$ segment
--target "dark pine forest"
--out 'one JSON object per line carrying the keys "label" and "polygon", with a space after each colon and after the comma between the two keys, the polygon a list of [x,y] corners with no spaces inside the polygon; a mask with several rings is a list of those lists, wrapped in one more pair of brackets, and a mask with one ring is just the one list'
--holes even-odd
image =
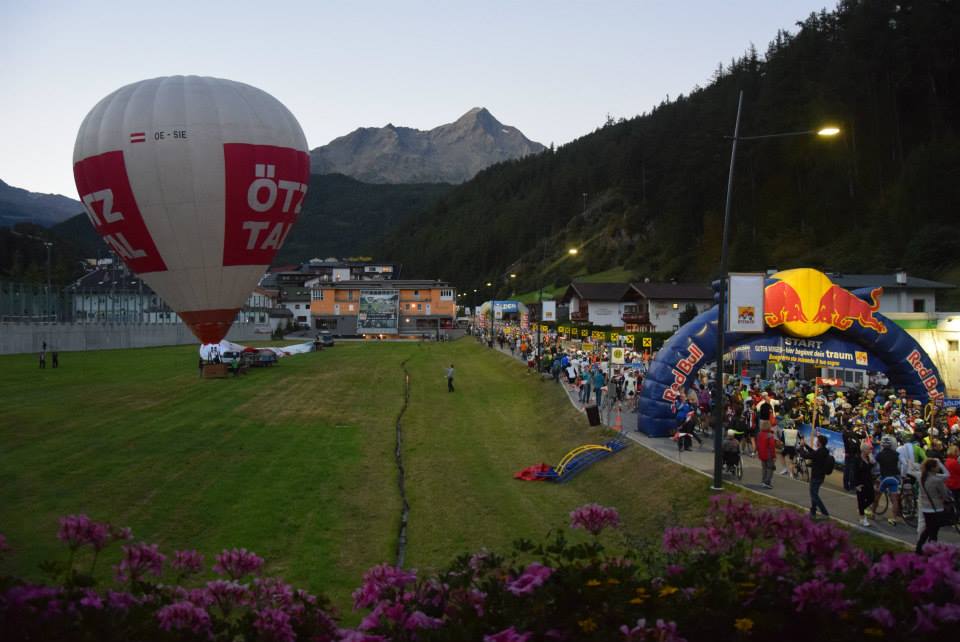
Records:
{"label": "dark pine forest", "polygon": [[[880,272],[902,267],[914,275],[960,282],[960,72],[960,2],[953,0],[845,1],[778,33],[762,53],[751,46],[742,57],[717,68],[709,82],[629,120],[609,120],[596,131],[566,145],[525,159],[497,164],[442,197],[412,224],[393,229],[373,253],[404,263],[404,276],[442,277],[466,288],[490,280],[505,284],[504,273],[518,271],[517,289],[531,289],[541,280],[560,283],[577,273],[624,266],[639,277],[708,281],[717,271],[730,147],[739,90],[745,91],[741,136],[808,130],[827,123],[841,127],[842,135],[830,140],[807,136],[740,143],[738,154],[732,217],[731,270],[816,266],[834,271]],[[577,261],[559,260],[568,245],[581,246]]]}

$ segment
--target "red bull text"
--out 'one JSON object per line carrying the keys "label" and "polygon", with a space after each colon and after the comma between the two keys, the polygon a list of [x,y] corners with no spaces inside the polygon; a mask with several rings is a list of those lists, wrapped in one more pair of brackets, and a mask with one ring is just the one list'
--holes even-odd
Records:
{"label": "red bull text", "polygon": [[688,356],[678,361],[676,365],[672,370],[674,380],[672,384],[664,390],[662,398],[667,401],[672,402],[679,398],[683,393],[684,386],[688,377],[694,370],[694,366],[703,358],[704,354],[702,350],[698,347],[696,343],[691,342],[688,351]]}
{"label": "red bull text", "polygon": [[936,372],[925,367],[921,360],[922,358],[919,350],[914,350],[907,356],[907,360],[919,378],[921,379],[930,399],[935,400],[942,400],[945,395],[937,390],[939,383]]}

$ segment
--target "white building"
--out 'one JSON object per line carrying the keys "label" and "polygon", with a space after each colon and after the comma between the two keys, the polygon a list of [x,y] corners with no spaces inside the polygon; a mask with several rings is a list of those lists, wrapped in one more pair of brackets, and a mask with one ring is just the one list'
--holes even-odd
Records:
{"label": "white building", "polygon": [[658,283],[645,282],[630,284],[639,295],[638,308],[641,315],[646,315],[654,332],[672,332],[680,328],[680,317],[689,305],[695,308],[698,315],[714,305],[712,289],[707,285],[692,283]]}
{"label": "white building", "polygon": [[936,292],[957,287],[950,284],[909,276],[904,270],[893,274],[827,274],[832,282],[850,291],[865,288],[883,287],[879,312],[885,315],[892,313],[934,313],[936,309]]}

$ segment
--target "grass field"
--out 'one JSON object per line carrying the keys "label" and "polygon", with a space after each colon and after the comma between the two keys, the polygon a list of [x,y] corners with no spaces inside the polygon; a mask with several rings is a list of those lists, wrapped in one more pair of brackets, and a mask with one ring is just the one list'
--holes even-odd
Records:
{"label": "grass field", "polygon": [[[289,357],[273,368],[256,370],[238,379],[199,380],[194,346],[62,354],[60,369],[37,370],[34,355],[0,356],[0,382],[5,410],[0,430],[0,528],[16,551],[0,567],[0,571],[37,577],[37,563],[65,553],[55,538],[58,516],[83,512],[95,519],[131,526],[138,539],[160,543],[165,550],[193,547],[210,557],[226,546],[245,546],[268,558],[267,571],[330,596],[344,610],[366,567],[394,559],[400,506],[393,456],[395,419],[402,403],[404,360],[412,381],[411,403],[404,418],[408,494],[411,506],[407,565],[423,569],[443,566],[457,554],[484,546],[505,551],[516,537],[538,537],[565,523],[569,510],[591,500],[618,507],[630,532],[656,538],[665,524],[690,521],[706,509],[706,479],[634,446],[594,466],[569,484],[515,482],[511,474],[529,464],[558,461],[571,447],[605,438],[569,405],[558,386],[529,375],[521,364],[466,339],[448,344],[344,343],[323,352]],[[457,367],[456,393],[447,393],[443,369],[452,362]]]}

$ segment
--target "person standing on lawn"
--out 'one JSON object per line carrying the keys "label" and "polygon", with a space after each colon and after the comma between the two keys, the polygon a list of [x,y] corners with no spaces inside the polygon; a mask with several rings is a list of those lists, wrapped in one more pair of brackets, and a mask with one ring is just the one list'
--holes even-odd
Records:
{"label": "person standing on lawn", "polygon": [[448,392],[454,392],[454,385],[453,383],[455,370],[454,369],[454,364],[451,363],[449,367],[446,372],[446,376],[448,387]]}

